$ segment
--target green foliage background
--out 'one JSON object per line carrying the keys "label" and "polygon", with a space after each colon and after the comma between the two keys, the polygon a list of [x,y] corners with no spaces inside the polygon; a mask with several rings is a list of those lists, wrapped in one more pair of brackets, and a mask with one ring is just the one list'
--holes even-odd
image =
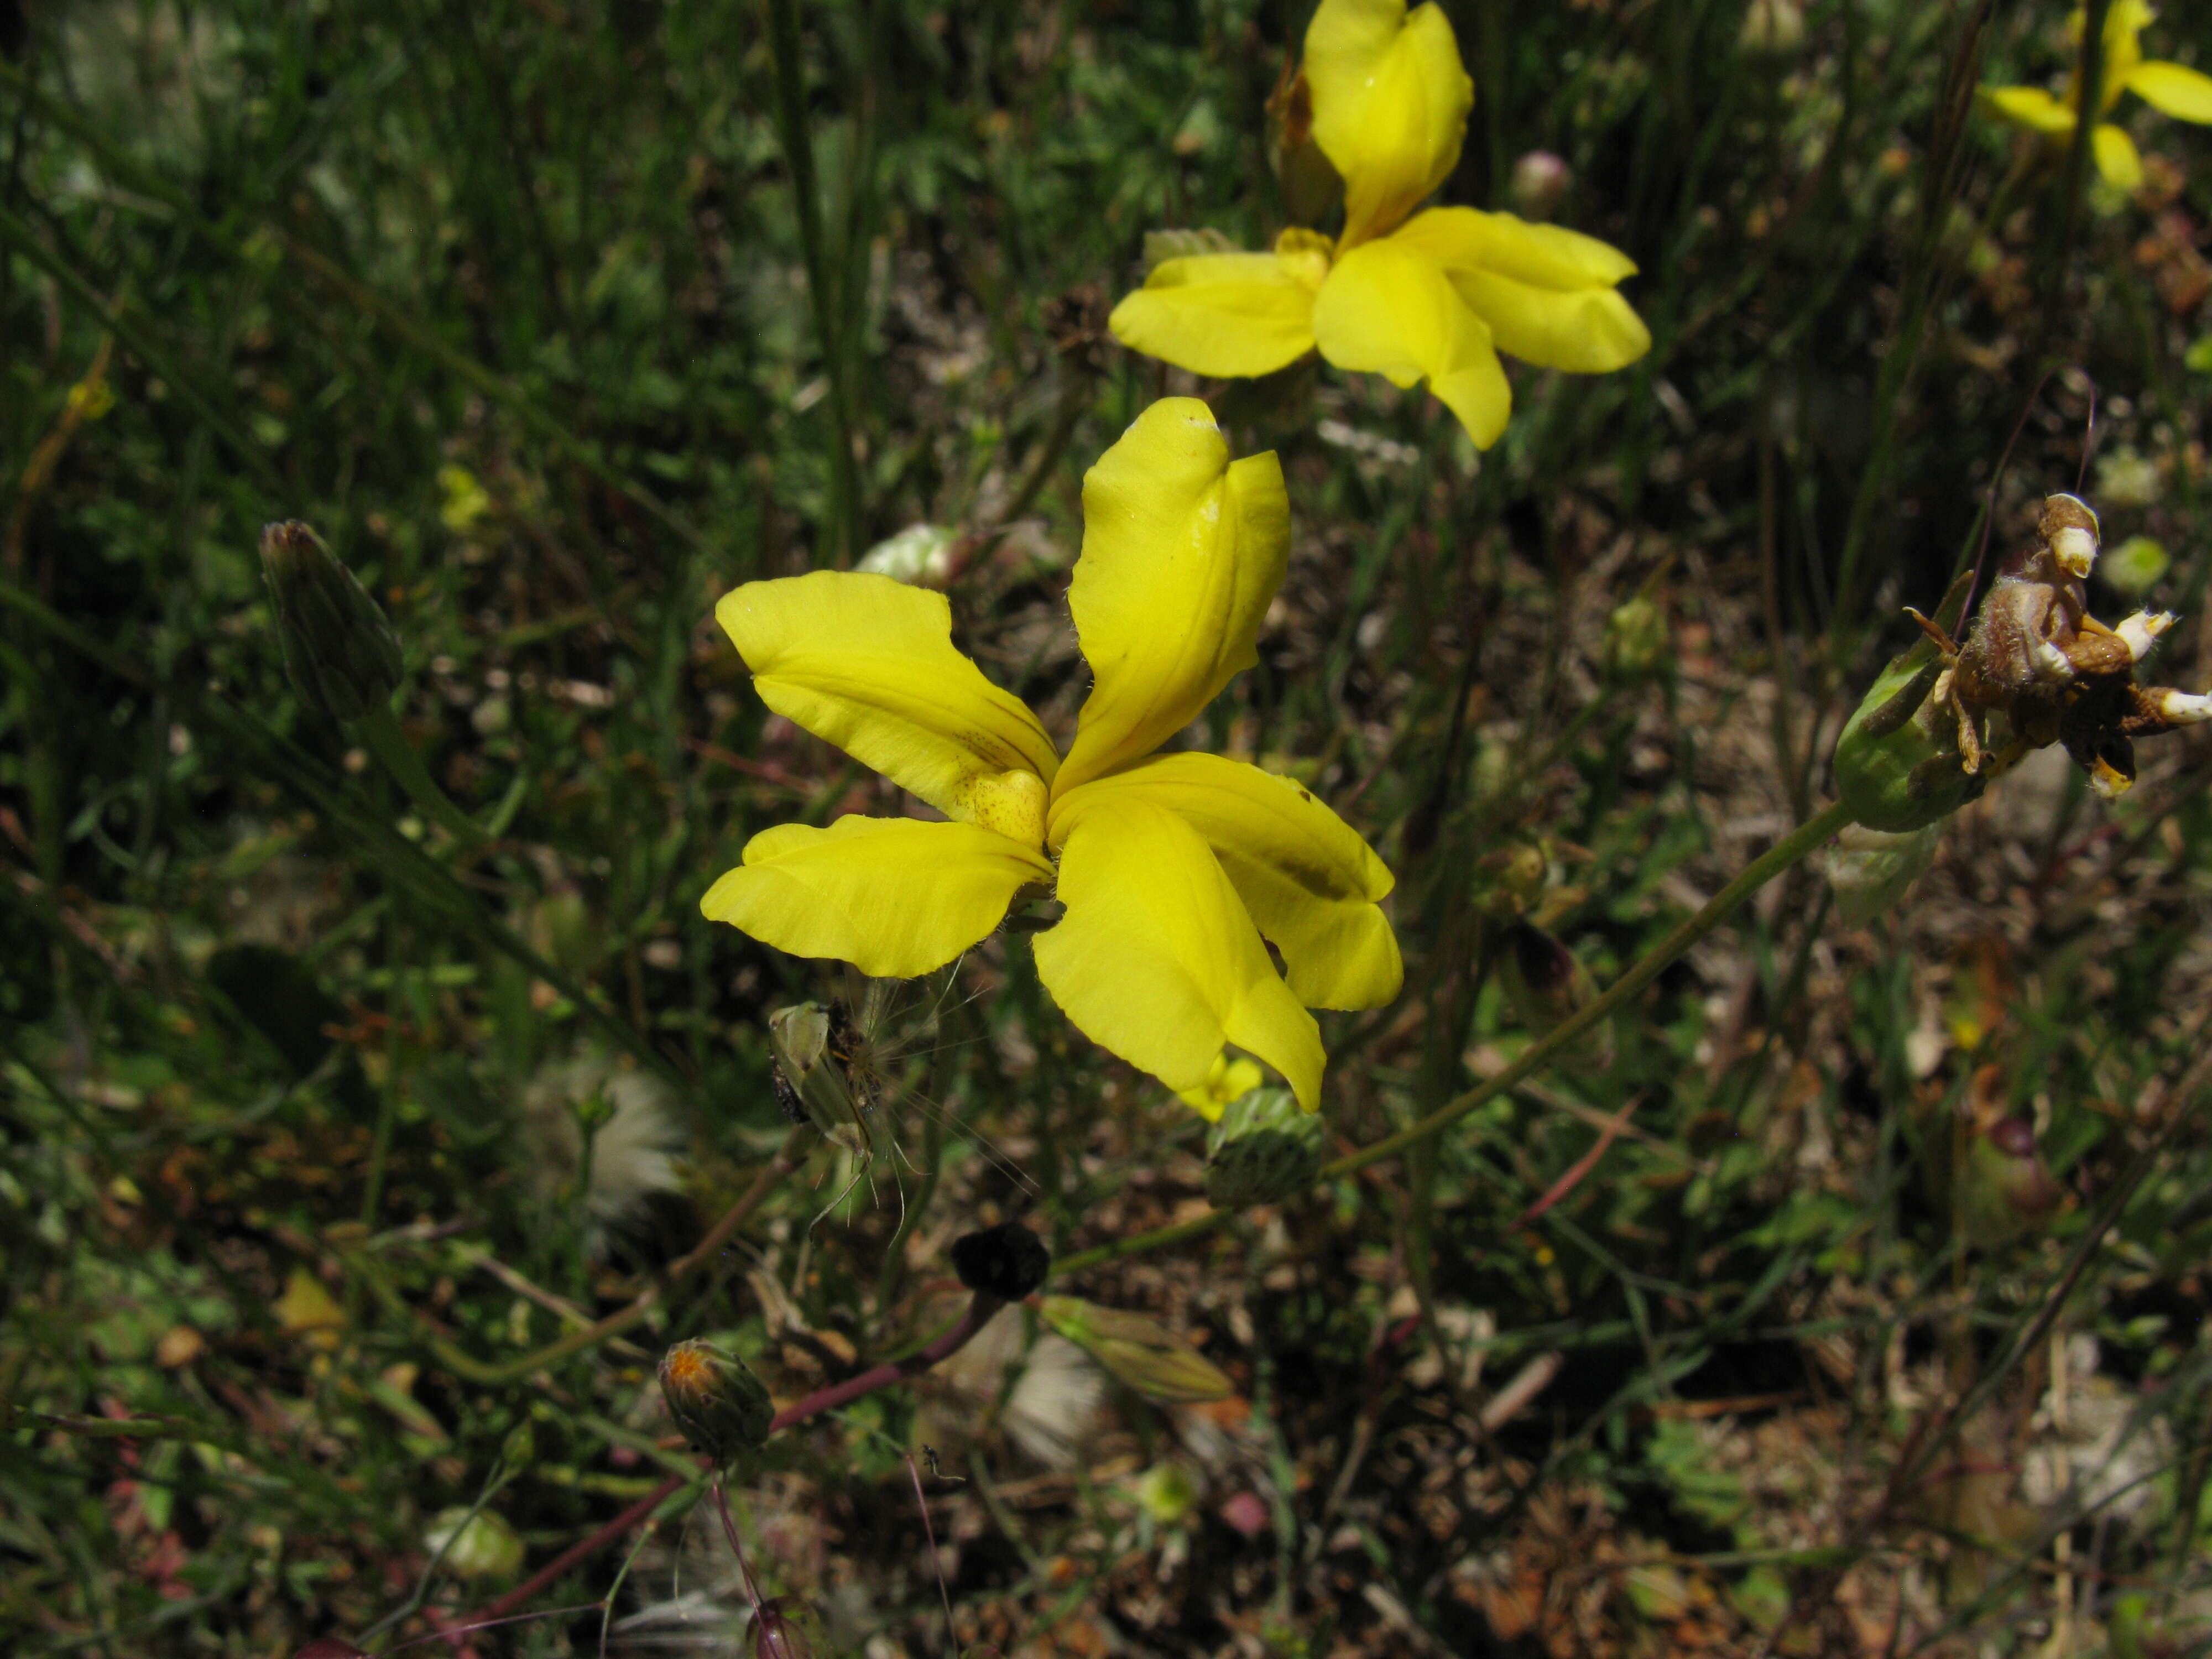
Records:
{"label": "green foliage background", "polygon": [[[833,753],[769,724],[708,617],[740,580],[848,562],[921,520],[976,533],[954,601],[963,638],[1001,681],[1066,723],[1083,688],[1060,610],[1083,467],[1163,391],[1189,384],[1097,336],[1103,306],[1139,278],[1144,234],[1210,225],[1258,246],[1279,224],[1264,105],[1310,9],[1243,0],[951,6],[875,0],[800,8],[795,70],[820,228],[809,253],[765,11],[750,5],[578,0],[0,1],[0,1627],[12,1653],[284,1653],[409,1604],[458,1613],[505,1586],[459,1580],[424,1546],[430,1518],[482,1504],[547,1559],[688,1461],[660,1441],[649,1364],[676,1337],[730,1331],[793,1392],[810,1375],[780,1341],[820,1337],[816,1368],[897,1350],[934,1327],[943,1243],[1024,1206],[1066,1257],[1181,1217],[1197,1185],[1194,1123],[1146,1082],[1101,1063],[1036,987],[1018,934],[993,943],[897,1066],[942,1114],[889,1127],[902,1151],[839,1200],[852,1171],[824,1151],[750,1222],[743,1250],[683,1280],[641,1327],[515,1369],[579,1319],[623,1306],[729,1208],[784,1134],[762,1021],[782,1003],[843,989],[697,916],[696,901],[751,832],[868,805],[874,785]],[[2066,1614],[2080,1651],[2183,1652],[2211,1571],[2204,1336],[2212,1152],[2201,1122],[2212,750],[2167,738],[2124,804],[1975,817],[1917,897],[1869,927],[1833,915],[1809,870],[1613,1021],[1609,1053],[1494,1103],[1376,1176],[1176,1251],[1104,1263],[1068,1289],[1209,1331],[1254,1407],[1267,1523],[1251,1539],[1202,1514],[1179,1579],[1112,1480],[1077,1482],[1051,1505],[985,1503],[1008,1462],[983,1445],[948,1504],[974,1522],[953,1553],[970,1652],[1084,1627],[1157,1651],[1227,1651],[1241,1627],[1283,1650],[1646,1651],[1705,1607],[1715,1651],[1838,1641],[1833,1568],[1917,1562],[1929,1649],[1974,1638],[2025,1650],[2059,1618],[2046,1565],[2059,1536],[2098,1557]],[[2057,9],[1814,0],[1801,39],[1759,33],[1795,3],[1448,7],[1479,88],[1445,200],[1507,205],[1516,159],[1536,149],[1566,162],[1556,218],[1628,250],[1656,346],[1616,376],[1519,375],[1504,440],[1478,459],[1448,416],[1371,379],[1291,370],[1257,386],[1208,387],[1241,449],[1279,448],[1291,478],[1297,557],[1259,669],[1208,711],[1212,744],[1293,767],[1364,830],[1399,873],[1401,1004],[1372,1017],[1332,1017],[1332,1133],[1371,1142],[1461,1092],[1527,1029],[1492,973],[1504,918],[1527,909],[1605,981],[1826,794],[1826,753],[1840,716],[1970,556],[1997,459],[1999,552],[2081,464],[2087,390],[2099,387],[2106,546],[2148,535],[2173,556],[2151,599],[2187,612],[2158,676],[2198,689],[2212,321],[2191,290],[2212,221],[2212,135],[2124,105],[2153,184],[2135,201],[2039,155],[1972,110],[1974,82],[2043,81],[2063,67]],[[504,822],[497,848],[458,852],[343,732],[296,704],[270,633],[255,546],[264,522],[309,520],[383,601],[407,648],[402,722],[464,809]],[[1957,1476],[1881,1490],[1948,1402],[1966,1447],[2014,1443],[2070,1334],[2158,1431],[2154,1504],[2108,1523],[2081,1491],[2026,1510]],[[884,1396],[772,1454],[871,1593],[854,1641],[947,1651],[899,1449],[915,1431],[902,1396]],[[544,1067],[596,1049],[664,1082],[689,1155],[681,1194],[610,1247],[586,1224],[588,1171],[532,1103]],[[1764,1495],[1704,1432],[1751,1420],[1697,1402],[1810,1401],[1828,1413],[1819,1535],[1784,1548],[1753,1523]],[[1975,1231],[1942,1170],[1960,1102],[2021,1112],[2070,1200],[2032,1229]],[[1563,1505],[1644,1565],[1570,1631],[1501,1619],[1481,1573],[1539,1557]],[[1656,672],[1608,675],[1606,613],[1640,587],[1662,605],[1669,645]],[[1485,1427],[1480,1401],[1530,1355],[1565,1357],[1536,1406]],[[2174,4],[2146,40],[2152,54],[2212,66],[2212,12]],[[1528,1212],[1633,1102],[1636,1133],[1611,1144],[1563,1203]],[[1119,1398],[1119,1444],[1169,1456],[1171,1419]],[[764,1325],[748,1261],[790,1280],[797,1325]],[[598,1620],[524,1626],[513,1652],[570,1651]],[[579,1569],[555,1595],[587,1603],[610,1591],[619,1553]]]}

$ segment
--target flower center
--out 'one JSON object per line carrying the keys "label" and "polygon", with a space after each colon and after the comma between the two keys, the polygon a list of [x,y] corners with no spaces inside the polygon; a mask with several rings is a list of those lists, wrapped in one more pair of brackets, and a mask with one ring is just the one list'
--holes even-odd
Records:
{"label": "flower center", "polygon": [[1328,276],[1335,246],[1331,238],[1313,231],[1294,227],[1285,229],[1277,239],[1273,252],[1285,272],[1310,290],[1317,292]]}
{"label": "flower center", "polygon": [[1015,769],[1000,773],[979,775],[969,781],[963,788],[960,804],[969,821],[1032,848],[1043,846],[1048,790],[1042,780],[1027,770]]}

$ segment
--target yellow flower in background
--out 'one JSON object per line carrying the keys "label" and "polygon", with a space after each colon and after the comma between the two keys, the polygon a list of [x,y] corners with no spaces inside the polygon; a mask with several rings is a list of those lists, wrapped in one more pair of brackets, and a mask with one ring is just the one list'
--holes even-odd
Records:
{"label": "yellow flower in background", "polygon": [[[2157,15],[2143,0],[2114,0],[2106,17],[2098,116],[2110,112],[2124,92],[2132,91],[2160,112],[2196,125],[2212,125],[2212,77],[2181,64],[2143,58],[2138,36]],[[1983,95],[1999,115],[2015,125],[2046,135],[2069,137],[2075,130],[2081,100],[2072,76],[2062,98],[2034,87],[1984,88]],[[2091,148],[2100,174],[2114,188],[2130,191],[2142,185],[2144,175],[2140,156],[2130,136],[2118,125],[2100,119],[2091,131]],[[2079,41],[2087,14],[2077,9],[2069,21],[2070,37]]]}
{"label": "yellow flower in background", "polygon": [[768,706],[879,772],[946,816],[944,822],[847,816],[823,829],[790,823],[759,833],[701,902],[702,913],[793,955],[846,960],[874,977],[914,977],[944,965],[992,933],[1023,889],[1054,888],[1066,913],[1034,946],[1041,979],[1073,1022],[1103,1046],[1180,1091],[1207,1092],[1231,1043],[1276,1068],[1310,1110],[1316,1106],[1325,1056],[1310,1008],[1374,1007],[1396,994],[1402,971],[1395,934],[1377,906],[1394,878],[1359,836],[1298,783],[1210,753],[1153,752],[1190,723],[1237,672],[1255,664],[1258,629],[1284,574],[1290,524],[1280,466],[1272,453],[1235,461],[1203,403],[1169,398],[1147,409],[1085,477],[1085,537],[1068,601],[1094,683],[1064,758],[1031,712],[951,646],[947,599],[876,574],[828,571],[740,586],[716,606]]}
{"label": "yellow flower in background", "polygon": [[1340,368],[1381,373],[1402,388],[1425,381],[1482,448],[1497,441],[1510,412],[1510,393],[1498,353],[1572,373],[1601,373],[1622,368],[1649,350],[1649,331],[1615,289],[1637,267],[1609,245],[1576,232],[1467,208],[1436,208],[1407,216],[1456,166],[1474,94],[1448,20],[1432,0],[1408,14],[1402,0],[1323,0],[1307,33],[1303,72],[1310,99],[1313,138],[1345,180],[1346,229],[1338,240],[1297,228],[1283,232],[1272,252],[1209,253],[1166,259],[1114,310],[1109,326],[1125,345],[1200,374],[1229,377],[1267,374],[1314,349]]}

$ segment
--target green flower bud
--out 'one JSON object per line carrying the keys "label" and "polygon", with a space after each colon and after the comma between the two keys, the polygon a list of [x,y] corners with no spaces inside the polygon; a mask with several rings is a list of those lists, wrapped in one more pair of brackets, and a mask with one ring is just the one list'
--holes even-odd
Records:
{"label": "green flower bud", "polygon": [[288,675],[302,700],[336,720],[350,720],[386,707],[399,682],[402,665],[399,643],[383,611],[307,525],[287,520],[265,526],[259,547]]}
{"label": "green flower bud", "polygon": [[1149,1398],[1170,1403],[1194,1403],[1228,1397],[1236,1391],[1231,1380],[1160,1323],[1145,1316],[1103,1307],[1074,1297],[1046,1296],[1040,1305],[1044,1319],[1056,1332],[1086,1352],[1119,1381]]}
{"label": "green flower bud", "polygon": [[1827,875],[1835,896],[1837,915],[1847,926],[1858,927],[1891,908],[1933,862],[1941,842],[1942,825],[1931,824],[1913,831],[1893,834],[1855,825],[1843,830],[1827,860]]}
{"label": "green flower bud", "polygon": [[1278,1202],[1311,1186],[1322,1164],[1323,1126],[1319,1115],[1301,1109],[1290,1090],[1280,1088],[1252,1089],[1226,1107],[1209,1133],[1204,1191],[1217,1208],[1232,1209]]}
{"label": "green flower bud", "polygon": [[1601,659],[1607,675],[1616,681],[1633,681],[1655,673],[1665,658],[1668,642],[1666,617],[1658,603],[1640,593],[1616,607],[1608,616],[1602,640]]}
{"label": "green flower bud", "polygon": [[833,1653],[822,1620],[811,1605],[793,1596],[781,1596],[761,1601],[750,1627],[749,1648],[752,1659],[830,1659]]}
{"label": "green flower bud", "polygon": [[774,1406],[765,1385],[741,1360],[713,1343],[695,1338],[678,1344],[665,1353],[658,1370],[659,1385],[671,1415],[695,1450],[724,1465],[765,1443],[774,1415]]}
{"label": "green flower bud", "polygon": [[2127,538],[2118,547],[2105,552],[2096,571],[2108,587],[2129,600],[2137,600],[2148,593],[2171,568],[2172,557],[2161,543],[2146,534]]}
{"label": "green flower bud", "polygon": [[1972,1134],[1957,1193],[1960,1231],[1969,1244],[1992,1249],[2040,1227],[2057,1211],[2065,1194],[2041,1161],[2033,1124],[2024,1117],[2008,1115]]}
{"label": "green flower bud", "polygon": [[[1498,968],[1500,987],[1530,1035],[1540,1039],[1594,1000],[1599,994],[1592,975],[1567,946],[1550,933],[1526,922],[1516,922],[1509,929]],[[1588,1035],[1586,1045],[1561,1061],[1578,1069],[1601,1071],[1611,1066],[1614,1052],[1610,1022],[1601,1021]]]}
{"label": "green flower bud", "polygon": [[471,1516],[466,1506],[445,1510],[434,1519],[423,1541],[434,1555],[442,1551],[442,1567],[456,1577],[470,1580],[510,1577],[520,1569],[526,1556],[523,1543],[507,1520],[494,1511],[482,1509]]}
{"label": "green flower bud", "polygon": [[1146,1514],[1159,1526],[1171,1526],[1180,1523],[1192,1513],[1201,1493],[1189,1471],[1179,1463],[1162,1462],[1147,1469],[1134,1483],[1134,1496]]}
{"label": "green flower bud", "polygon": [[842,1144],[852,1144],[855,1130],[874,1103],[856,1092],[854,1074],[843,1060],[858,1040],[842,1011],[808,1002],[771,1012],[768,1021],[769,1042],[775,1062],[773,1080],[778,1103],[794,1124],[811,1121],[824,1135]]}
{"label": "green flower bud", "polygon": [[1932,641],[1923,639],[1890,663],[1875,681],[1838,738],[1833,773],[1839,793],[1858,823],[1871,830],[1899,834],[1935,823],[1978,796],[1987,786],[1987,770],[1966,773],[1959,750],[1955,718],[1930,696],[1943,669]]}

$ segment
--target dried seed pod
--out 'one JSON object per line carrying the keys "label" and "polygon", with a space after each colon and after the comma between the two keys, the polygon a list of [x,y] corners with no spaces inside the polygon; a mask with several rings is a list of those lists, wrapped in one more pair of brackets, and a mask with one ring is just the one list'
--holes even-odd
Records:
{"label": "dried seed pod", "polygon": [[724,1465],[765,1443],[775,1408],[766,1387],[743,1361],[713,1343],[695,1338],[678,1344],[665,1354],[657,1376],[670,1413],[695,1450]]}
{"label": "dried seed pod", "polygon": [[962,1236],[951,1247],[951,1259],[962,1285],[977,1294],[992,1296],[1006,1302],[1018,1302],[1040,1288],[1050,1271],[1050,1253],[1041,1239],[1026,1226],[1012,1221]]}
{"label": "dried seed pod", "polygon": [[399,643],[382,609],[308,526],[295,520],[267,525],[262,534],[260,553],[288,676],[302,699],[334,720],[350,720],[386,708],[403,670]]}
{"label": "dried seed pod", "polygon": [[1312,1184],[1322,1164],[1323,1126],[1319,1116],[1299,1109],[1291,1091],[1280,1088],[1252,1089],[1226,1107],[1209,1133],[1205,1189],[1207,1199],[1219,1209],[1279,1202]]}

